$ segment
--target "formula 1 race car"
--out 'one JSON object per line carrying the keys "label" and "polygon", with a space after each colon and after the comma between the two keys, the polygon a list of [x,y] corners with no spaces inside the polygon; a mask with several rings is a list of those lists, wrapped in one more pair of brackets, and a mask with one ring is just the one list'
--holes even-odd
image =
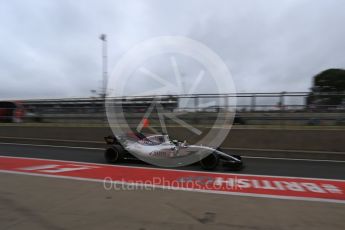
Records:
{"label": "formula 1 race car", "polygon": [[[232,170],[239,170],[243,168],[243,163],[241,157],[237,155],[230,155],[223,152],[219,148],[215,148],[199,145],[188,145],[185,141],[171,140],[168,135],[150,135],[146,136],[139,132],[133,132],[125,136],[108,136],[104,138],[107,144],[112,145],[105,150],[105,158],[108,163],[117,163],[128,159],[133,160],[141,160],[150,159],[148,162],[155,164],[151,160],[156,159],[171,160],[192,155],[193,154],[199,154],[199,160],[198,161],[203,169],[208,170],[214,170],[220,163]],[[203,152],[209,152],[206,154],[200,154]],[[160,165],[159,163],[155,165]]]}

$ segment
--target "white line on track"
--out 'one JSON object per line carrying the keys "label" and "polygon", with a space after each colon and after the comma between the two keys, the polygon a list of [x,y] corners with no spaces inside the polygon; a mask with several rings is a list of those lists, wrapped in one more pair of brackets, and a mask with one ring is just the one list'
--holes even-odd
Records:
{"label": "white line on track", "polygon": [[334,160],[316,159],[298,158],[290,158],[272,157],[264,157],[246,156],[241,156],[242,158],[253,159],[260,159],[275,160],[279,160],[296,161],[304,161],[319,162],[323,162],[340,163],[345,163],[345,161],[339,160]]}
{"label": "white line on track", "polygon": [[300,153],[306,153],[315,154],[319,153],[334,154],[345,155],[345,152],[328,151],[324,151],[308,150],[296,150],[278,149],[260,149],[248,148],[236,148],[222,147],[222,149],[233,150],[237,150],[254,151],[272,152],[283,152]]}
{"label": "white line on track", "polygon": [[24,146],[28,146],[43,147],[60,148],[65,148],[76,149],[93,150],[104,150],[104,148],[95,148],[89,147],[73,146],[69,146],[51,145],[36,144],[20,143],[16,143],[4,142],[0,142],[0,145],[11,145]]}
{"label": "white line on track", "polygon": [[38,138],[20,137],[16,137],[0,136],[0,139],[4,139],[21,140],[25,140],[42,141],[47,141],[64,142],[81,143],[91,143],[102,144],[106,142],[102,141],[103,142],[99,141],[83,140],[73,140],[61,139],[43,138]]}
{"label": "white line on track", "polygon": [[[242,158],[253,159],[275,160],[297,161],[301,161],[318,162],[340,163],[345,163],[345,161],[341,160],[334,160],[318,159],[298,158],[290,158],[272,157],[250,156],[242,155]],[[0,145],[10,145],[27,146],[42,147],[59,148],[78,149],[91,150],[95,150],[102,151],[105,149],[103,148],[83,147],[79,146],[69,146],[49,145],[34,144],[20,143],[14,143],[4,142],[0,142]],[[229,149],[230,151],[230,148],[222,148],[225,149]]]}

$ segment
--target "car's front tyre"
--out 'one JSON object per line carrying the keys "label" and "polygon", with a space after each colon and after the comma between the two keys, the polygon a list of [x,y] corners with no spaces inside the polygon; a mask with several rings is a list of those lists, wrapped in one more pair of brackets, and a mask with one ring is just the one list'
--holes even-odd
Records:
{"label": "car's front tyre", "polygon": [[200,164],[202,169],[208,170],[212,170],[216,169],[219,163],[219,156],[217,154],[213,153],[210,154],[206,157],[200,160]]}
{"label": "car's front tyre", "polygon": [[240,161],[228,161],[228,160],[223,162],[223,166],[224,166],[233,171],[239,171],[243,169],[244,168],[244,164],[242,160],[242,157],[238,155],[230,155]]}

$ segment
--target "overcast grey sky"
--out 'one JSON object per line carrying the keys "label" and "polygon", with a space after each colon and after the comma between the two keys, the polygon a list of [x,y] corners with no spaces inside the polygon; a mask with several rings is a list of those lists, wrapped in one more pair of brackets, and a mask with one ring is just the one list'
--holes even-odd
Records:
{"label": "overcast grey sky", "polygon": [[232,73],[238,92],[259,92],[308,91],[311,85],[312,76],[327,68],[345,68],[345,1],[341,0],[256,0],[240,0],[236,1],[226,0],[194,0],[154,1],[140,0],[136,1],[38,0],[14,0],[10,1],[0,0],[0,99],[11,98],[45,98],[90,96],[90,89],[99,89],[101,85],[101,44],[98,37],[102,32],[109,35],[109,67],[114,66],[121,56],[136,43],[152,37],[166,35],[182,35],[201,41],[215,51],[225,61]]}

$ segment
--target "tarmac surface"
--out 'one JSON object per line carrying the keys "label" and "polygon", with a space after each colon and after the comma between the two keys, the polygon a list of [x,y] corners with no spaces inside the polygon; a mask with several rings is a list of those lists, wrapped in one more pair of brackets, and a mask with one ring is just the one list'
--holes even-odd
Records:
{"label": "tarmac surface", "polygon": [[199,229],[226,229],[259,230],[270,229],[274,230],[309,229],[321,230],[328,229],[345,229],[345,208],[344,204],[259,198],[177,191],[158,189],[151,191],[142,190],[130,191],[104,190],[102,183],[97,183],[11,174],[0,174],[0,221],[2,230],[25,229],[50,229],[54,230],[71,229],[134,229],[138,230],[161,229]]}

